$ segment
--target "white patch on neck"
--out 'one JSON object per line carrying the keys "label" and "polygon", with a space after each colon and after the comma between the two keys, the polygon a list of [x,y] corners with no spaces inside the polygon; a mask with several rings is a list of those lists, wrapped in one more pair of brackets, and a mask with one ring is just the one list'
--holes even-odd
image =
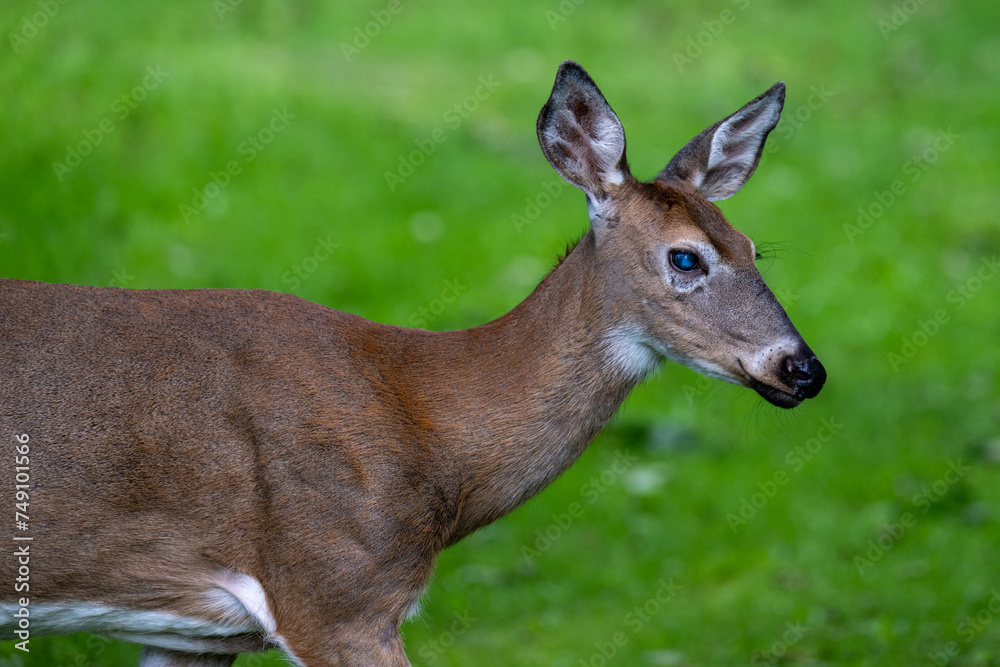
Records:
{"label": "white patch on neck", "polygon": [[631,327],[619,326],[614,328],[606,335],[604,348],[610,365],[620,373],[631,380],[640,381],[658,365],[661,355],[649,345],[647,339],[642,333]]}

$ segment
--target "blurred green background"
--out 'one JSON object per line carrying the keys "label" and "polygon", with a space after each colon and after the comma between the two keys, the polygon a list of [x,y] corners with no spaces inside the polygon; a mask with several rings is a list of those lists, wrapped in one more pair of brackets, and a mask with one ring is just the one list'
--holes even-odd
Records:
{"label": "blurred green background", "polygon": [[[789,413],[766,405],[750,391],[708,380],[670,363],[642,386],[574,468],[523,508],[443,553],[420,616],[404,625],[408,653],[414,665],[1000,665],[1000,459],[998,150],[1000,146],[1000,10],[989,0],[803,3],[775,0],[673,2],[519,1],[502,3],[188,0],[153,2],[7,1],[0,8],[0,275],[53,282],[145,288],[240,287],[285,291],[381,322],[447,329],[477,325],[508,311],[528,293],[587,224],[583,194],[559,182],[537,147],[533,125],[562,59],[573,58],[589,70],[625,124],[634,174],[650,179],[689,138],[782,79],[789,86],[784,115],[755,178],[721,210],[767,251],[760,270],[830,374],[822,395]],[[81,636],[32,639],[30,655],[0,644],[1,665],[119,665],[137,659],[138,646]],[[242,657],[237,665],[285,664],[272,654]]]}

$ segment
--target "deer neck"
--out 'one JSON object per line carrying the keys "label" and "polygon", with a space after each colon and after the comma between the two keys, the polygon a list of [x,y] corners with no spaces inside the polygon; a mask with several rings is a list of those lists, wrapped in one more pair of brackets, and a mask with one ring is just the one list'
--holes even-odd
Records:
{"label": "deer neck", "polygon": [[464,501],[453,541],[503,515],[533,496],[574,463],[597,433],[614,414],[632,388],[639,383],[655,361],[651,356],[638,365],[622,359],[618,341],[620,324],[615,302],[597,265],[594,235],[591,231],[527,299],[502,318],[464,332],[468,357],[464,372],[469,393],[463,399],[462,415],[455,415],[464,439],[457,449],[463,473]]}

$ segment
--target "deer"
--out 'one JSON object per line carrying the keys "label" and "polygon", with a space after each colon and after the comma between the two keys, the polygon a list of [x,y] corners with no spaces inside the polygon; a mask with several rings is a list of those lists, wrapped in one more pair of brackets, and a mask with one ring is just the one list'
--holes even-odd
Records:
{"label": "deer", "polygon": [[241,654],[279,648],[296,666],[409,665],[399,627],[416,609],[442,550],[528,501],[573,464],[630,393],[663,359],[678,362],[708,376],[751,389],[773,406],[790,409],[821,392],[827,373],[763,280],[754,243],[730,224],[714,202],[736,194],[755,170],[784,104],[782,81],[694,138],[648,183],[630,174],[623,126],[592,78],[577,62],[563,61],[535,126],[542,152],[558,175],[584,192],[590,224],[583,236],[521,304],[493,321],[464,330],[434,331],[380,324],[284,293],[239,289],[134,290],[0,279],[0,411],[5,437],[5,494],[16,480],[25,521],[3,555],[0,639],[25,641],[38,636],[86,631],[141,644],[141,667],[227,667]]}

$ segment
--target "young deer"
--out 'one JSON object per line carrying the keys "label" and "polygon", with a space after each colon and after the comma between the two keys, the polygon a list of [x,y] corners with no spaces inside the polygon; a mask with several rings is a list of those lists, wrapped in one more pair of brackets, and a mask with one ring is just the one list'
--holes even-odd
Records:
{"label": "young deer", "polygon": [[783,104],[782,82],[692,139],[652,182],[640,183],[629,173],[622,125],[593,81],[577,63],[564,62],[536,126],[543,153],[559,175],[585,192],[591,228],[564,260],[511,313],[471,330],[436,332],[378,324],[280,293],[232,290],[126,290],[3,280],[0,285],[0,411],[7,447],[5,489],[20,481],[31,522],[2,558],[2,639],[86,631],[144,644],[142,666],[230,665],[237,654],[279,647],[301,665],[408,665],[398,630],[427,584],[438,552],[524,503],[569,467],[637,384],[665,357],[711,376],[751,388],[773,404],[788,409],[820,392],[826,373],[755,269],[755,246],[710,202],[732,196],[753,173]]}

